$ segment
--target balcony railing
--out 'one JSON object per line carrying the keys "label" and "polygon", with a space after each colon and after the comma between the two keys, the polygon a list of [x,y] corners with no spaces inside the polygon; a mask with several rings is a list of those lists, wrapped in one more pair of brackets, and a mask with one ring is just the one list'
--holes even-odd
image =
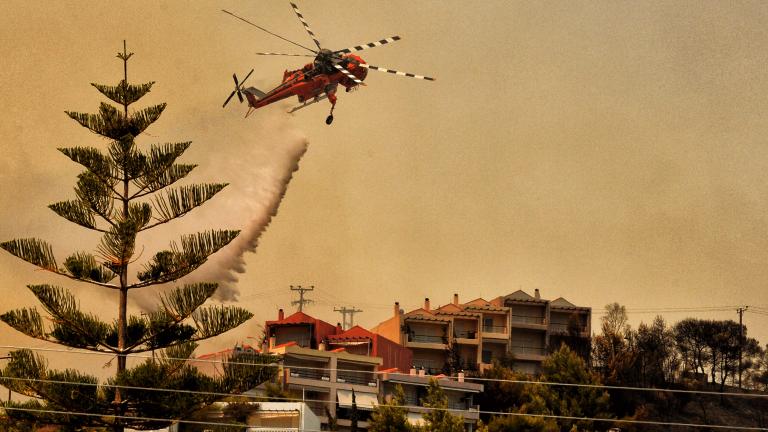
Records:
{"label": "balcony railing", "polygon": [[316,369],[295,369],[290,369],[290,376],[292,377],[330,381],[330,376],[328,370]]}
{"label": "balcony railing", "polygon": [[539,316],[517,315],[512,315],[512,322],[521,323],[543,325],[546,323],[544,317]]}
{"label": "balcony railing", "polygon": [[435,361],[435,360],[420,359],[414,358],[413,360],[413,364],[416,369],[423,369],[429,374],[435,374],[443,370],[444,362]]}
{"label": "balcony railing", "polygon": [[[550,326],[551,331],[557,333],[568,333],[569,331],[569,324],[565,323],[551,323]],[[578,331],[582,333],[586,332],[587,330],[586,326],[578,326]]]}
{"label": "balcony railing", "polygon": [[339,373],[337,377],[337,382],[355,384],[369,386],[374,388],[377,384],[375,379],[369,372],[365,372],[361,371],[360,373]]}
{"label": "balcony railing", "polygon": [[428,343],[447,344],[447,337],[443,336],[432,335],[416,334],[409,334],[409,341],[412,342]]}
{"label": "balcony railing", "polygon": [[470,339],[477,339],[477,332],[473,330],[471,331],[459,331],[455,334],[457,338]]}
{"label": "balcony railing", "polygon": [[541,355],[545,355],[545,349],[542,347],[520,346],[514,346],[514,344],[511,348],[512,353],[515,354]]}
{"label": "balcony railing", "polygon": [[507,330],[506,326],[490,325],[483,325],[483,332],[488,333],[502,333],[506,334]]}

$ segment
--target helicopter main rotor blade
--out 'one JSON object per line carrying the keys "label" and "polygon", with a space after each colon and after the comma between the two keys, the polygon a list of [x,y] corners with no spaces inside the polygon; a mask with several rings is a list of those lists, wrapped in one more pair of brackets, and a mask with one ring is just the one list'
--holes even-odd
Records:
{"label": "helicopter main rotor blade", "polygon": [[300,47],[316,54],[316,51],[312,49],[290,40],[284,37],[270,31],[252,22],[233,13],[226,10],[222,9],[222,12],[226,13],[259,29],[267,33],[290,43]]}
{"label": "helicopter main rotor blade", "polygon": [[366,84],[364,83],[355,76],[345,68],[336,62],[333,66],[337,69],[343,73],[357,84],[365,86]]}
{"label": "helicopter main rotor blade", "polygon": [[315,57],[314,55],[294,54],[281,53],[263,52],[257,52],[256,55],[273,56],[286,56],[307,57]]}
{"label": "helicopter main rotor blade", "polygon": [[295,13],[303,25],[305,29],[315,43],[318,49],[322,49],[321,45],[319,41],[311,29],[298,8],[297,5],[290,1],[290,3]]}
{"label": "helicopter main rotor blade", "polygon": [[250,76],[254,71],[254,69],[253,68],[239,84],[240,88],[241,87],[243,86],[245,82]]}
{"label": "helicopter main rotor blade", "polygon": [[370,70],[376,70],[382,72],[390,73],[395,75],[407,77],[419,79],[431,81],[435,81],[435,78],[426,76],[418,75],[406,72],[399,71],[371,65],[364,63],[356,63],[361,67],[366,68]]}
{"label": "helicopter main rotor blade", "polygon": [[400,36],[395,35],[391,37],[377,41],[348,48],[340,50],[333,52],[336,54],[347,54],[353,52],[360,51],[376,47],[395,42],[401,40]]}

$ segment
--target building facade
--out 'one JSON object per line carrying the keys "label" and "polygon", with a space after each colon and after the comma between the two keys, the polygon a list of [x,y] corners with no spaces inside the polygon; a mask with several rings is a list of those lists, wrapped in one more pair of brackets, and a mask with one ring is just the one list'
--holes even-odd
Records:
{"label": "building facade", "polygon": [[423,306],[406,313],[395,303],[393,316],[371,330],[399,343],[413,351],[413,366],[434,374],[445,371],[450,356],[459,356],[463,370],[479,370],[490,367],[494,359],[500,359],[510,354],[514,359],[515,368],[526,373],[537,373],[546,354],[566,341],[566,337],[588,337],[591,331],[591,308],[576,306],[562,298],[551,301],[540,298],[538,288],[532,296],[521,290],[490,300],[480,298],[464,303],[459,302],[458,294],[454,294],[452,302],[434,309],[426,298]]}

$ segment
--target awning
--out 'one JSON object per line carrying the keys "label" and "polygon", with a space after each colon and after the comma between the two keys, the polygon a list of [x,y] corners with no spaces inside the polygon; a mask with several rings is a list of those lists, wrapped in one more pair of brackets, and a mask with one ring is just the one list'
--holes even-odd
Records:
{"label": "awning", "polygon": [[[355,392],[355,403],[359,409],[371,410],[378,405],[377,393],[373,393]],[[339,389],[337,392],[338,402],[340,407],[348,408],[352,406],[352,391]]]}

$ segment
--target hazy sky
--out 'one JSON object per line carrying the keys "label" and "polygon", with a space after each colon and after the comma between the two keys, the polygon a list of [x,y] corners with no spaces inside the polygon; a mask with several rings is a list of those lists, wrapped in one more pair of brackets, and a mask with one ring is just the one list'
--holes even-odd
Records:
{"label": "hazy sky", "polygon": [[[185,161],[201,164],[191,179],[227,181],[233,185],[204,207],[149,239],[144,259],[176,234],[212,227],[246,227],[262,205],[263,185],[305,136],[309,143],[277,216],[263,236],[257,253],[245,255],[245,273],[238,276],[241,304],[258,314],[252,323],[211,345],[217,348],[260,332],[256,324],[275,317],[277,307],[291,308],[289,284],[316,285],[315,303],[307,311],[331,322],[340,321],[332,306],[356,306],[365,311],[355,319],[368,327],[388,317],[394,300],[411,310],[429,296],[434,304],[448,303],[455,291],[465,300],[539,288],[545,298],[563,297],[598,311],[615,300],[631,309],[729,306],[729,311],[696,313],[699,317],[736,319],[735,305],[768,306],[768,73],[768,5],[764,2],[539,2],[391,1],[301,2],[302,11],[326,47],[339,49],[397,34],[404,40],[360,54],[371,64],[438,77],[433,83],[369,72],[366,89],[340,96],[333,126],[324,125],[328,104],[318,104],[290,116],[283,113],[291,104],[274,105],[243,119],[245,106],[220,107],[232,88],[231,74],[255,70],[249,83],[266,90],[281,80],[283,69],[300,67],[303,59],[258,57],[256,51],[297,52],[301,49],[254,29],[218,11],[226,8],[300,43],[312,44],[286,1],[38,2],[5,0],[0,15],[0,99],[2,103],[0,178],[0,239],[35,236],[51,240],[61,261],[74,249],[94,250],[96,238],[55,216],[46,205],[73,197],[72,187],[79,168],[54,149],[61,146],[105,144],[65,116],[64,110],[94,112],[102,99],[89,82],[116,83],[122,76],[122,64],[114,57],[126,38],[133,53],[128,78],[158,82],[144,104],[168,101],[169,107],[142,143],[193,140]],[[48,277],[3,252],[0,310],[35,303],[23,285],[48,279],[75,288],[86,306],[117,310],[113,298]],[[768,343],[768,315],[745,314],[749,333]],[[30,342],[3,325],[0,344]],[[634,324],[653,319],[653,313],[630,314]],[[673,322],[687,315],[671,312],[664,317]]]}

